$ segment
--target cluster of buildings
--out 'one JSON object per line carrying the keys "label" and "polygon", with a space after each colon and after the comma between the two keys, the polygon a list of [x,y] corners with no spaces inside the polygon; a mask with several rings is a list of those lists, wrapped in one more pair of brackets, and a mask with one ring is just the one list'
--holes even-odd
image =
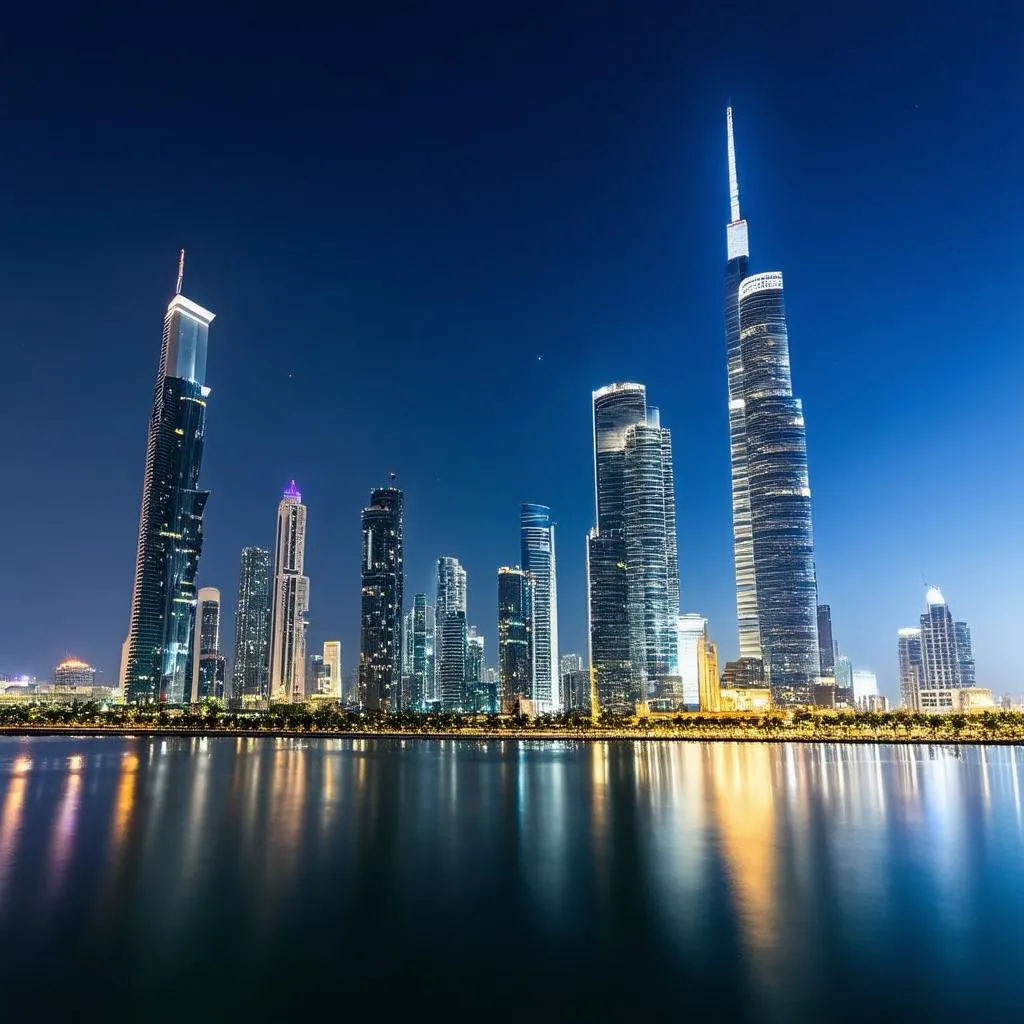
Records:
{"label": "cluster of buildings", "polygon": [[[466,570],[453,554],[437,558],[434,594],[404,595],[403,498],[393,475],[363,509],[358,667],[351,687],[343,688],[340,640],[308,650],[310,582],[305,565],[307,508],[293,480],[280,497],[274,547],[245,547],[241,553],[233,661],[228,674],[221,636],[221,592],[196,586],[208,492],[200,484],[207,400],[206,361],[209,330],[216,315],[183,295],[184,252],[179,262],[175,293],[167,308],[148,436],[135,573],[127,636],[122,647],[119,692],[127,702],[178,704],[221,698],[243,705],[327,699],[387,712],[595,712],[630,715],[637,709],[759,710],[769,706],[885,707],[872,672],[854,668],[834,644],[830,606],[819,604],[813,543],[812,510],[803,408],[792,387],[783,279],[779,271],[752,272],[747,222],[741,215],[731,108],[726,114],[730,201],[724,295],[734,557],[739,658],[721,667],[704,615],[682,611],[671,434],[641,383],[615,382],[592,393],[595,522],[586,539],[588,656],[559,653],[555,527],[550,507],[530,502],[520,506],[520,564],[497,568],[497,667],[487,667],[485,637],[468,617]],[[953,621],[937,590],[931,590],[920,626],[899,633],[900,685],[905,706],[923,710],[979,706],[985,692],[976,687],[968,626]]]}

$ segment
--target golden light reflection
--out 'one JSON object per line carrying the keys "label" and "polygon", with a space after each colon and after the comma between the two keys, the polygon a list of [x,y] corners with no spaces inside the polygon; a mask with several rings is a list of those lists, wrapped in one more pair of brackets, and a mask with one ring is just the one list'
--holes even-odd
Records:
{"label": "golden light reflection", "polygon": [[6,791],[2,813],[0,813],[0,906],[2,906],[4,895],[14,862],[18,844],[21,836],[25,799],[28,783],[27,774],[31,767],[31,760],[27,758],[18,758],[14,765],[15,772]]}
{"label": "golden light reflection", "polygon": [[81,799],[82,777],[78,769],[73,769],[66,775],[60,802],[51,835],[47,874],[50,897],[58,895],[63,886],[76,838],[78,814]]}

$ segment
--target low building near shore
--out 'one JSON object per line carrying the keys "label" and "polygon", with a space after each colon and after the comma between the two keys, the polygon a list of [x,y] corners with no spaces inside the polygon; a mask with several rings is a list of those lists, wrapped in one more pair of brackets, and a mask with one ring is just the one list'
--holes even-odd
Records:
{"label": "low building near shore", "polygon": [[925,689],[919,690],[919,708],[922,713],[978,712],[996,709],[996,704],[991,689],[975,687],[959,688]]}
{"label": "low building near shore", "polygon": [[752,711],[763,712],[771,709],[771,690],[766,687],[762,688],[750,687],[722,687],[720,691],[720,711],[725,712],[747,712]]}

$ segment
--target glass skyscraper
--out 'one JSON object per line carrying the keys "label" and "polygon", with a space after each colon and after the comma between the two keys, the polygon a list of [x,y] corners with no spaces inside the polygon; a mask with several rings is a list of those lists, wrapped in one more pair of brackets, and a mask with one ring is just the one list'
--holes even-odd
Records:
{"label": "glass skyscraper", "polygon": [[309,580],[304,571],[304,552],[306,535],[307,509],[302,502],[302,496],[293,480],[283,493],[278,509],[275,547],[269,644],[269,695],[271,700],[289,703],[300,703],[306,700],[307,642],[309,599]]}
{"label": "glass skyscraper", "polygon": [[532,628],[533,602],[531,578],[527,572],[519,568],[502,567],[498,569],[498,623],[500,707],[503,714],[514,713],[519,698],[533,699],[533,632]]}
{"label": "glass skyscraper", "polygon": [[727,139],[731,218],[727,228],[727,262],[725,272],[724,305],[727,356],[734,560],[740,658],[760,658],[761,654],[747,462],[747,446],[742,354],[741,349],[738,290],[741,283],[749,274],[748,222],[741,218],[733,128],[732,107],[727,108]]}
{"label": "glass skyscraper", "polygon": [[792,392],[782,273],[772,272],[748,276],[738,288],[748,477],[761,652],[773,701],[781,705],[804,705],[813,703],[813,688],[820,671],[817,624],[817,593],[813,545],[812,514],[804,420],[801,402]]}
{"label": "glass skyscraper", "polygon": [[924,689],[943,689],[961,687],[959,654],[957,648],[955,627],[950,611],[940,590],[933,587],[928,589],[925,599],[926,610],[920,619]]}
{"label": "glass skyscraper", "polygon": [[445,711],[462,711],[464,706],[467,622],[467,574],[458,559],[452,556],[443,556],[438,559],[436,574],[435,635],[435,699]]}
{"label": "glass skyscraper", "polygon": [[561,708],[558,662],[557,586],[555,548],[555,527],[552,521],[549,507],[532,503],[522,503],[520,512],[522,568],[530,573],[533,587],[533,698],[544,712],[554,712]]}
{"label": "glass skyscraper", "polygon": [[178,704],[188,700],[190,683],[187,672],[194,628],[196,597],[195,582],[203,540],[202,519],[209,492],[198,489],[204,441],[206,402],[211,390],[205,384],[209,326],[216,315],[181,294],[184,253],[180,257],[176,292],[165,312],[160,360],[148,433],[136,563],[127,639],[125,643],[120,684],[126,700],[138,703],[160,702]]}
{"label": "glass skyscraper", "polygon": [[962,621],[954,621],[954,635],[956,644],[960,686],[966,688],[972,688],[976,686],[976,676],[971,633],[968,623]]}
{"label": "glass skyscraper", "polygon": [[224,697],[224,659],[220,652],[220,623],[221,601],[220,592],[217,588],[205,587],[198,591],[195,630],[191,654],[190,681],[190,701],[194,703],[207,699],[220,699]]}
{"label": "glass skyscraper", "polygon": [[234,661],[232,675],[231,697],[236,701],[245,697],[264,701],[268,695],[268,658],[270,603],[270,550],[258,547],[244,547],[241,553],[238,598],[236,609]]}
{"label": "glass skyscraper", "polygon": [[817,609],[817,617],[818,639],[820,670],[822,676],[833,677],[835,664],[835,650],[833,637],[830,604],[818,604]]}
{"label": "glass skyscraper", "polygon": [[902,708],[916,711],[920,709],[919,691],[924,687],[924,672],[922,652],[922,632],[920,628],[903,628],[898,631],[898,647],[899,681]]}
{"label": "glass skyscraper", "polygon": [[370,710],[397,710],[401,677],[402,645],[402,615],[404,578],[403,517],[404,497],[402,492],[393,486],[372,490],[369,506],[362,510],[362,568],[359,673],[359,693],[362,706]]}
{"label": "glass skyscraper", "polygon": [[434,609],[427,601],[427,594],[415,594],[413,600],[413,607],[406,615],[403,639],[405,650],[403,661],[403,690],[408,692],[402,710],[423,711],[431,697],[433,686],[434,660]]}

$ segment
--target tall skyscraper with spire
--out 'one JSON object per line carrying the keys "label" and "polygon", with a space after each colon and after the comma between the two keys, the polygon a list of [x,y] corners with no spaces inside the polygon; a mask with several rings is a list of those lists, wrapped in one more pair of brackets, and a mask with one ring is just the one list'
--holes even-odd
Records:
{"label": "tall skyscraper with spire", "polygon": [[278,510],[274,562],[269,659],[269,696],[272,701],[300,703],[306,700],[305,678],[307,661],[306,652],[309,600],[309,579],[304,573],[304,553],[307,511],[294,479],[283,493]]}
{"label": "tall skyscraper with spire", "polygon": [[198,489],[204,441],[206,402],[211,390],[205,385],[208,333],[215,314],[181,294],[185,250],[180,251],[176,289],[164,316],[161,354],[148,433],[136,563],[127,640],[124,647],[120,685],[126,700],[138,703],[181,703],[190,697],[189,661],[195,621],[196,595],[195,582],[203,540],[202,519],[209,492]]}
{"label": "tall skyscraper with spire", "polygon": [[725,271],[724,309],[727,356],[734,560],[740,658],[761,658],[747,463],[747,445],[740,331],[738,291],[741,282],[749,275],[749,247],[747,222],[741,218],[732,111],[731,105],[727,110],[727,140],[730,206],[730,221],[727,227],[727,261]]}
{"label": "tall skyscraper with spire", "polygon": [[734,536],[741,657],[753,649],[753,629],[756,623],[759,653],[774,701],[783,705],[811,704],[820,668],[817,616],[817,594],[805,426],[801,401],[793,395],[782,274],[775,271],[748,276],[749,251],[746,222],[740,217],[731,107],[727,114],[731,220],[727,230],[726,321],[729,373]]}
{"label": "tall skyscraper with spire", "polygon": [[367,710],[399,711],[402,667],[402,616],[404,584],[404,493],[395,486],[393,473],[388,487],[373,489],[369,505],[362,510],[362,562],[359,679],[360,702]]}
{"label": "tall skyscraper with spire", "polygon": [[466,650],[468,632],[467,615],[467,574],[457,558],[450,556],[441,556],[437,563],[435,618],[435,699],[446,712],[464,710]]}

